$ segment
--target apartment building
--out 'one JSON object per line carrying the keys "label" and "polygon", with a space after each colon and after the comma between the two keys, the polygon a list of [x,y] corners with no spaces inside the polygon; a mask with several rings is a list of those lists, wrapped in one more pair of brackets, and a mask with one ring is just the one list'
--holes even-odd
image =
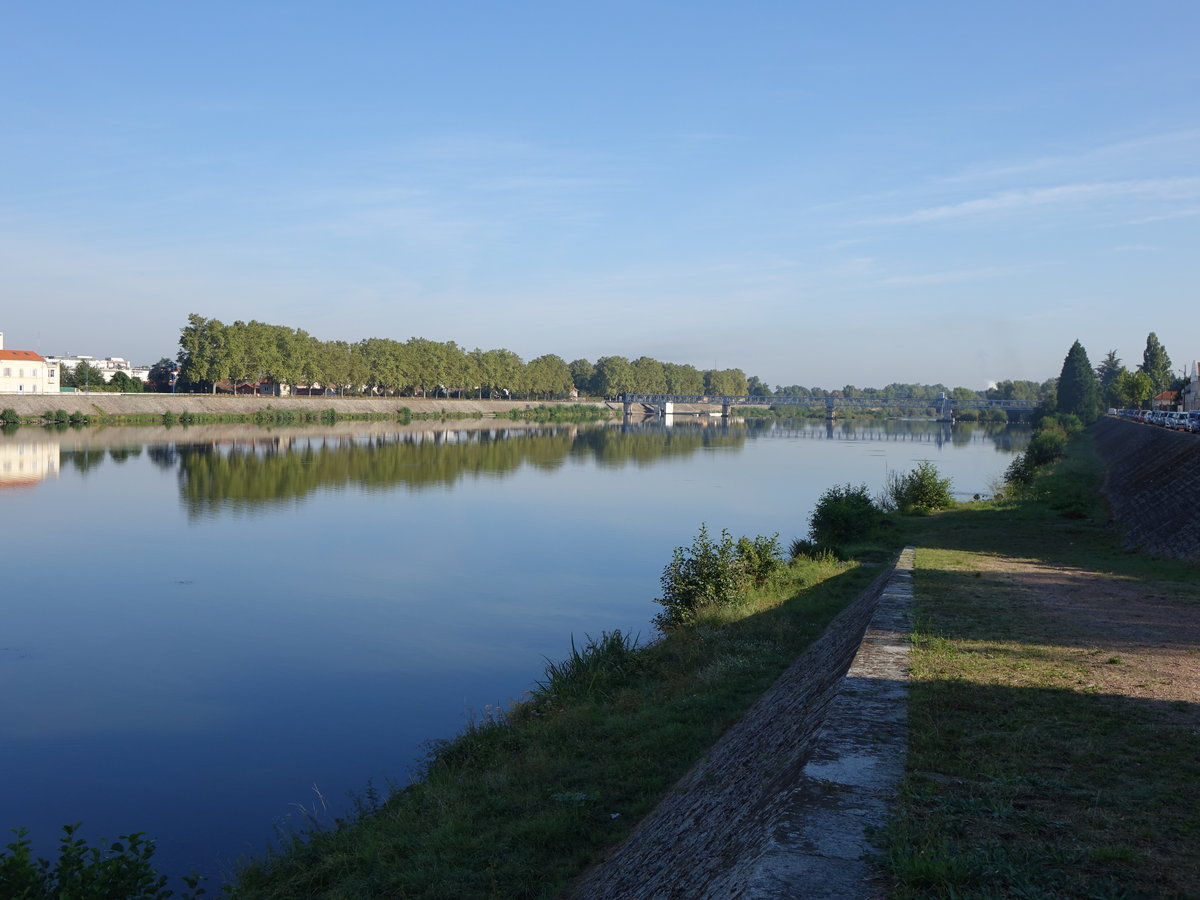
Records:
{"label": "apartment building", "polygon": [[3,332],[0,332],[0,394],[38,394],[59,392],[59,367],[33,351],[25,350],[5,350],[3,344]]}

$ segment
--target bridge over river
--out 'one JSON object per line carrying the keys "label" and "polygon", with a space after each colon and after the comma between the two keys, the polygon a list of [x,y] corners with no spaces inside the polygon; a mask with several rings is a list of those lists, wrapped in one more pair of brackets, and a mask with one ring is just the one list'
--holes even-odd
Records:
{"label": "bridge over river", "polygon": [[675,405],[704,405],[721,408],[721,416],[728,418],[734,408],[752,406],[769,406],[825,407],[826,418],[834,419],[838,409],[920,409],[933,410],[939,420],[953,422],[957,413],[966,410],[1003,410],[1007,413],[1032,412],[1034,406],[1027,402],[1007,400],[958,400],[943,392],[936,397],[932,398],[900,397],[835,397],[813,398],[752,395],[736,396],[645,394],[624,394],[620,396],[625,416],[631,416],[635,405],[641,405],[646,411],[656,415],[670,415],[676,412]]}

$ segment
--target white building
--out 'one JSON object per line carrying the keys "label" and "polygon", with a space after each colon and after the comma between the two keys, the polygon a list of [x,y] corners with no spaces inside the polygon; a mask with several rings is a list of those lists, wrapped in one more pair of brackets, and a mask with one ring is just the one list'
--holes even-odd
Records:
{"label": "white building", "polygon": [[61,370],[72,370],[82,362],[86,362],[89,366],[99,370],[105,382],[109,383],[118,371],[122,371],[131,378],[139,378],[144,382],[148,381],[149,367],[141,366],[133,366],[128,360],[118,357],[112,357],[101,359],[85,355],[79,356],[53,356],[47,357],[47,361],[55,365]]}
{"label": "white building", "polygon": [[1182,410],[1187,411],[1200,410],[1200,362],[1192,362],[1191,370],[1188,374],[1188,379],[1181,391],[1180,401]]}
{"label": "white building", "polygon": [[0,332],[0,394],[38,394],[59,392],[59,367],[33,351],[23,350],[4,350],[3,345],[3,332]]}

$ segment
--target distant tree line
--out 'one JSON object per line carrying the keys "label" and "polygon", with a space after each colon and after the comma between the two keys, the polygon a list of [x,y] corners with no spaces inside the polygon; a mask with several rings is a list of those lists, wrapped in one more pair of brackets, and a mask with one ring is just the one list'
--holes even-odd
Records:
{"label": "distant tree line", "polygon": [[793,385],[772,387],[738,368],[708,369],[641,356],[633,360],[618,355],[567,362],[552,353],[527,361],[508,349],[468,350],[451,341],[439,342],[415,336],[403,342],[386,338],[368,338],[355,342],[321,340],[299,329],[253,321],[228,324],[192,313],[181,331],[177,360],[162,359],[151,368],[150,381],[157,391],[171,390],[173,376],[178,376],[178,390],[215,392],[222,382],[236,387],[270,382],[295,386],[319,386],[343,395],[365,393],[376,396],[511,397],[546,399],[570,396],[614,397],[624,393],[711,396],[778,396],[813,400],[813,406],[822,406],[827,397],[891,400],[901,398],[931,401],[917,406],[933,406],[943,392],[959,401],[996,400],[1035,405],[1053,400],[1056,382],[1004,381],[984,391],[948,386],[894,383],[882,388],[859,388],[851,384],[838,389]]}

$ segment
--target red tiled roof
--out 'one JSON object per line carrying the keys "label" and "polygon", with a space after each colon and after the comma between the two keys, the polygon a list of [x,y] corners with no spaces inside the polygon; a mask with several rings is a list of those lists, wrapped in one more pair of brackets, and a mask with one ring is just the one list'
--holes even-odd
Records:
{"label": "red tiled roof", "polygon": [[45,362],[45,359],[34,351],[20,350],[0,350],[0,359],[5,359],[35,362]]}

